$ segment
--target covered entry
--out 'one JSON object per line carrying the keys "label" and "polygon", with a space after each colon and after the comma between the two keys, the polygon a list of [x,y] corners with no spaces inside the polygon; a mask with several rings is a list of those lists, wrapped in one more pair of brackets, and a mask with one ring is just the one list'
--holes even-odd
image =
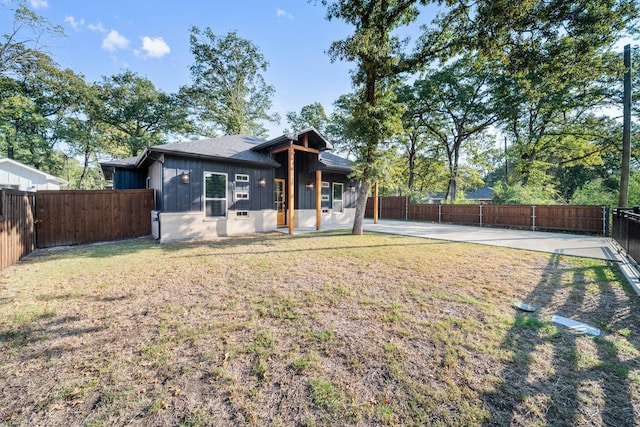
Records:
{"label": "covered entry", "polygon": [[[350,180],[351,167],[348,161],[327,152],[334,147],[315,128],[308,128],[295,134],[282,136],[259,145],[253,150],[267,153],[281,166],[275,170],[274,191],[273,197],[278,227],[286,227],[292,235],[296,226],[308,228],[311,224],[319,231],[323,223],[346,222],[352,221],[351,208],[355,206],[356,183]],[[334,205],[339,209],[333,209]]]}

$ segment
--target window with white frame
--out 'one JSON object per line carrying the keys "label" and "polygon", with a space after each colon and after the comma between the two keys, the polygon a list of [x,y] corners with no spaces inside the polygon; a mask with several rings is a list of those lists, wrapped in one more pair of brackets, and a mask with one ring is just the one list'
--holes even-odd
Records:
{"label": "window with white frame", "polygon": [[332,205],[333,212],[343,212],[343,192],[344,192],[342,183],[333,183],[333,207]]}
{"label": "window with white frame", "polygon": [[236,174],[235,176],[235,180],[237,183],[240,182],[246,182],[248,183],[250,179],[248,174]]}
{"label": "window with white frame", "polygon": [[236,200],[249,200],[249,193],[246,191],[237,191],[236,190],[235,195]]}
{"label": "window with white frame", "polygon": [[227,174],[211,172],[204,172],[204,181],[205,217],[225,217],[227,209]]}

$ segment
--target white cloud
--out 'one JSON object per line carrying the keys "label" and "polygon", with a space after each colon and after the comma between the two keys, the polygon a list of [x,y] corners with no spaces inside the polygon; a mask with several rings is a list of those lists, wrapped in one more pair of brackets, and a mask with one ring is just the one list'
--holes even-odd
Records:
{"label": "white cloud", "polygon": [[279,18],[287,18],[291,20],[295,19],[294,18],[292,14],[282,9],[277,9],[276,13]]}
{"label": "white cloud", "polygon": [[106,29],[101,22],[98,22],[98,24],[88,24],[87,27],[89,30],[102,33],[106,33],[107,31]]}
{"label": "white cloud", "polygon": [[113,52],[119,49],[126,49],[129,44],[129,40],[125,37],[119,34],[117,30],[111,30],[108,34],[103,40],[102,45],[103,49]]}
{"label": "white cloud", "polygon": [[35,9],[43,8],[47,8],[48,6],[48,0],[30,0],[29,2],[31,6]]}
{"label": "white cloud", "polygon": [[142,49],[146,54],[145,56],[153,58],[159,58],[170,53],[171,50],[169,46],[162,37],[158,37],[152,38],[145,35],[142,39]]}
{"label": "white cloud", "polygon": [[68,23],[73,29],[77,30],[84,25],[84,19],[77,20],[72,16],[67,16],[64,18],[64,22]]}

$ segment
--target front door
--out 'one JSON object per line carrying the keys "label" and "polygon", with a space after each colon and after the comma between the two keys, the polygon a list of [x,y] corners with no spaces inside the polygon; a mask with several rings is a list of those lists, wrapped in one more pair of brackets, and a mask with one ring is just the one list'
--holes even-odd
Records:
{"label": "front door", "polygon": [[275,209],[277,213],[277,227],[286,226],[286,188],[284,179],[275,179]]}

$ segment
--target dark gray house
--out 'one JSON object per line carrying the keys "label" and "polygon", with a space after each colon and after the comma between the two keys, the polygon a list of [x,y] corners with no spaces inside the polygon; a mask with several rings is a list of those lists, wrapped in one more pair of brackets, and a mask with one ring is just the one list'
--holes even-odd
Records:
{"label": "dark gray house", "polygon": [[358,183],[350,180],[351,168],[349,161],[329,152],[334,147],[316,129],[309,128],[296,133],[266,141],[245,135],[237,135],[149,147],[136,157],[101,163],[106,179],[112,179],[114,189],[153,188],[156,193],[155,210],[152,214],[153,236],[163,242],[188,239],[201,239],[270,231],[285,226],[291,234],[297,228],[320,228],[324,225],[353,223]]}

